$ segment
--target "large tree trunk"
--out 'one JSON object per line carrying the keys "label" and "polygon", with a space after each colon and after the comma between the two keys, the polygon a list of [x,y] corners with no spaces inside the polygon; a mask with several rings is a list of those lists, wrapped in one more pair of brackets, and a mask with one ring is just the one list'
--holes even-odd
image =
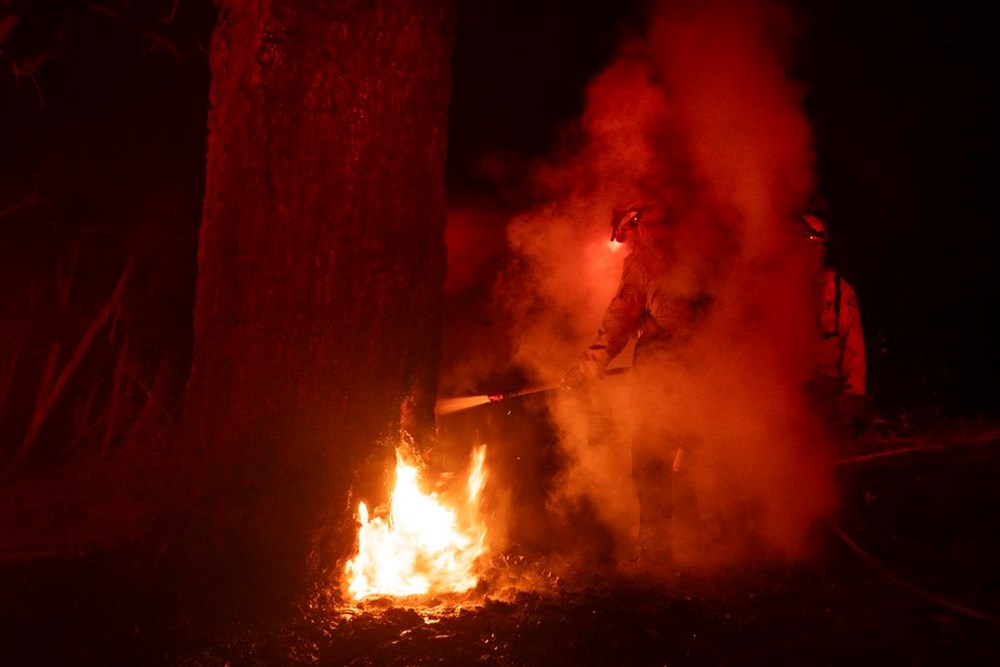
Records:
{"label": "large tree trunk", "polygon": [[[449,0],[390,0],[323,2],[316,0],[236,0],[223,3],[212,42],[208,161],[195,316],[195,353],[180,446],[195,448],[218,482],[226,505],[221,534],[236,529],[237,557],[250,577],[276,577],[277,585],[302,572],[308,552],[331,565],[353,548],[352,514],[358,500],[383,501],[402,427],[421,441],[432,429],[444,273],[445,165],[453,7]],[[321,524],[335,537],[317,546],[313,537]]]}

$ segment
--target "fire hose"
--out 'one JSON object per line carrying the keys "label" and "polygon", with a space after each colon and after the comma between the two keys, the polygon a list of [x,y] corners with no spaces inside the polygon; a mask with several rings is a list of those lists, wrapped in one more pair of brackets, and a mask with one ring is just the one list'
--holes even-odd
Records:
{"label": "fire hose", "polygon": [[[896,574],[860,546],[835,520],[829,518],[828,523],[833,531],[848,548],[886,579],[895,585],[933,604],[969,618],[1000,625],[1000,616],[967,606],[926,590]],[[853,457],[833,462],[832,466],[842,466],[868,462],[873,460],[920,452],[937,452],[956,447],[957,443],[950,443],[950,448],[943,445],[927,445],[897,448]],[[986,440],[968,444],[1000,443],[996,436]]]}
{"label": "fire hose", "polygon": [[890,569],[876,559],[860,546],[843,529],[836,521],[830,519],[829,523],[834,533],[856,554],[871,567],[893,584],[927,601],[961,615],[978,620],[1000,625],[1000,617],[953,601],[949,599],[926,590],[892,572]]}

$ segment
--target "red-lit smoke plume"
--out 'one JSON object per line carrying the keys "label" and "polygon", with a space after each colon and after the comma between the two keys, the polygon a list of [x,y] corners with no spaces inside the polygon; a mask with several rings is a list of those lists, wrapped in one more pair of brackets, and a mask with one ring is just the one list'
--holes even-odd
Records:
{"label": "red-lit smoke plume", "polygon": [[829,510],[832,497],[822,438],[806,416],[799,388],[809,375],[814,333],[810,260],[798,252],[795,222],[813,187],[812,132],[802,107],[802,89],[788,75],[795,28],[782,6],[771,2],[662,2],[644,34],[625,39],[614,61],[592,79],[585,92],[586,108],[556,155],[534,170],[534,186],[543,195],[537,208],[512,218],[506,230],[513,257],[493,292],[514,363],[532,369],[541,381],[557,378],[574,363],[595,334],[604,309],[617,287],[623,257],[607,249],[610,210],[641,197],[666,199],[675,215],[671,231],[677,251],[677,282],[698,280],[712,296],[710,314],[696,338],[677,352],[678,362],[641,391],[641,404],[625,390],[625,382],[605,380],[589,399],[555,392],[550,406],[566,461],[548,507],[557,516],[586,501],[613,536],[617,555],[624,559],[635,551],[636,503],[629,477],[628,418],[636,408],[657,414],[697,452],[687,464],[697,500],[697,520],[678,519],[675,546],[681,559],[706,566],[758,557],[797,557],[805,553],[810,524]]}

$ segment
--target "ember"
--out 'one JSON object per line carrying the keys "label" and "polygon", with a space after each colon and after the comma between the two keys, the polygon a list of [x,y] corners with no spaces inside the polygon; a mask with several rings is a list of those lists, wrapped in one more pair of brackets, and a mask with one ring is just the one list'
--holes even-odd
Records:
{"label": "ember", "polygon": [[404,596],[468,591],[479,583],[474,572],[477,558],[485,551],[485,528],[479,519],[479,497],[485,482],[485,445],[474,449],[465,491],[466,505],[459,513],[443,504],[435,493],[427,494],[421,491],[417,466],[409,461],[401,450],[397,450],[396,479],[386,515],[370,518],[365,503],[359,504],[358,554],[347,563],[345,570],[347,592],[356,600],[375,595]]}

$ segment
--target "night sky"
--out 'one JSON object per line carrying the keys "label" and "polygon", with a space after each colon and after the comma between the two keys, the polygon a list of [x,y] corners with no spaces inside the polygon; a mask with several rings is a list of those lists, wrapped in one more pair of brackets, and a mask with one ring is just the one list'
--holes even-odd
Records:
{"label": "night sky", "polygon": [[[946,3],[927,10],[922,3],[796,0],[803,24],[798,74],[807,88],[806,105],[815,130],[819,179],[841,247],[843,265],[859,293],[869,347],[871,391],[887,412],[906,406],[973,414],[996,409],[998,354],[990,324],[999,304],[993,271],[996,243],[992,158],[996,151],[987,11],[970,2]],[[33,272],[50,271],[56,256],[84,237],[85,267],[96,295],[117,277],[112,269],[131,246],[143,249],[154,260],[147,271],[156,277],[145,300],[159,305],[147,325],[151,343],[184,358],[193,293],[194,245],[201,199],[208,78],[205,52],[213,11],[207,3],[182,0],[171,22],[164,21],[173,2],[132,2],[130,12],[111,17],[73,8],[74,3],[3,3],[25,18],[3,38],[1,61],[2,183],[0,190],[5,318],[16,317]],[[642,30],[642,2],[579,3],[565,0],[490,2],[459,1],[448,175],[449,196],[454,201],[473,196],[516,211],[528,197],[517,173],[498,173],[484,157],[500,153],[525,160],[552,151],[562,130],[581,112],[583,85],[608,62],[623,28]],[[487,256],[480,278],[491,277]]]}

